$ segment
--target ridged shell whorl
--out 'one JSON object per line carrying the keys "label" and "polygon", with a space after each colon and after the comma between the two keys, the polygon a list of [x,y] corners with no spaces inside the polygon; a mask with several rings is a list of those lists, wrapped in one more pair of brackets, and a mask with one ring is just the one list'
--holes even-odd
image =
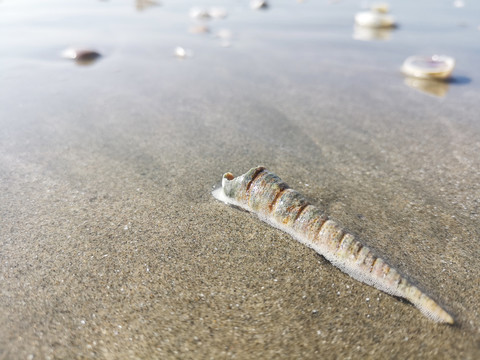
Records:
{"label": "ridged shell whorl", "polygon": [[253,181],[259,176],[259,174],[265,171],[265,168],[261,166],[251,169],[246,173],[235,178],[231,172],[225,173],[222,179],[222,186],[224,194],[229,198],[234,200],[245,205],[248,205],[248,194],[252,185]]}

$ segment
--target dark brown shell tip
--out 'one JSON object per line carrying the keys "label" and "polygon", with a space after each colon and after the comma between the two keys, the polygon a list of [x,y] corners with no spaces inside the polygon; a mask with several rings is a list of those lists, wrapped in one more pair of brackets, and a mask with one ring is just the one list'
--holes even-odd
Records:
{"label": "dark brown shell tip", "polygon": [[224,174],[224,178],[225,178],[230,181],[234,179],[234,175],[232,173],[228,172],[229,173]]}

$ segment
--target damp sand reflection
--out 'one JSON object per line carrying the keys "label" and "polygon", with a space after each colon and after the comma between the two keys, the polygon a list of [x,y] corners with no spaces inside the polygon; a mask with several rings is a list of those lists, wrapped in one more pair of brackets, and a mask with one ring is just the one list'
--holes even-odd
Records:
{"label": "damp sand reflection", "polygon": [[428,79],[423,79],[408,77],[404,78],[404,83],[409,87],[419,91],[426,94],[442,98],[446,96],[448,92],[450,86],[449,82],[445,81]]}
{"label": "damp sand reflection", "polygon": [[451,86],[455,87],[458,86],[470,84],[473,81],[469,78],[464,76],[455,76],[448,79],[443,80],[439,79],[424,79],[412,77],[405,77],[404,84],[413,89],[417,90],[422,93],[442,98],[446,96]]}
{"label": "damp sand reflection", "polygon": [[378,28],[372,28],[356,25],[355,24],[353,31],[352,38],[356,40],[367,41],[386,41],[391,40],[394,27]]}

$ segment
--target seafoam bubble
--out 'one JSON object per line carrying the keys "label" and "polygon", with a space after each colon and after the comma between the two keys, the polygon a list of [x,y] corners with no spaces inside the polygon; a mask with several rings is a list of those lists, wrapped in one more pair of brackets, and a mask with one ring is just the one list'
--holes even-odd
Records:
{"label": "seafoam bubble", "polygon": [[410,56],[403,62],[402,69],[403,73],[409,76],[427,79],[445,79],[449,78],[455,66],[455,59],[451,57],[443,55],[433,55],[431,56]]}

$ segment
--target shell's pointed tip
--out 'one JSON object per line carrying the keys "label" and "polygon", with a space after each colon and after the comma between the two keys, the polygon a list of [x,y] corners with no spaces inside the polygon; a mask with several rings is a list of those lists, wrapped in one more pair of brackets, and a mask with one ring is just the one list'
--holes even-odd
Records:
{"label": "shell's pointed tip", "polygon": [[455,319],[449,314],[447,312],[446,320],[445,318],[445,323],[449,325],[456,325]]}
{"label": "shell's pointed tip", "polygon": [[439,306],[437,307],[439,308],[438,311],[436,313],[436,317],[435,321],[441,323],[449,325],[455,326],[456,324],[454,317],[451,315],[445,310]]}

